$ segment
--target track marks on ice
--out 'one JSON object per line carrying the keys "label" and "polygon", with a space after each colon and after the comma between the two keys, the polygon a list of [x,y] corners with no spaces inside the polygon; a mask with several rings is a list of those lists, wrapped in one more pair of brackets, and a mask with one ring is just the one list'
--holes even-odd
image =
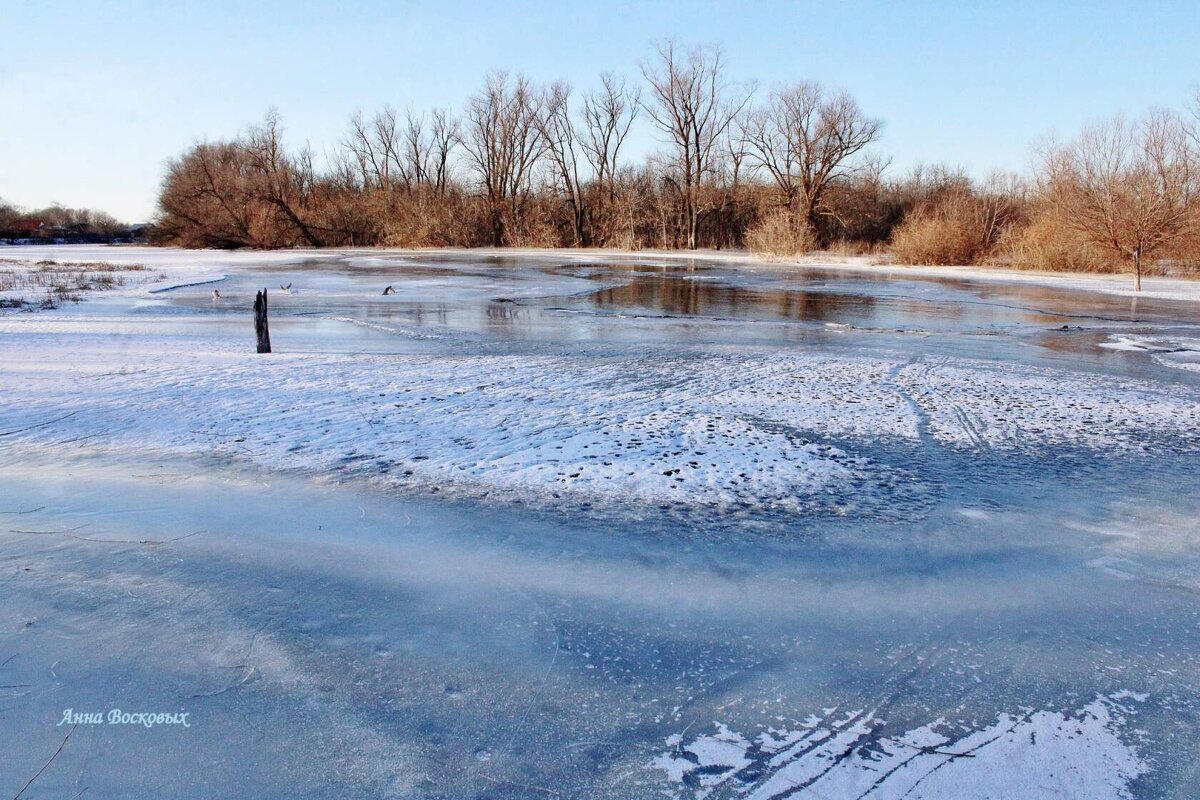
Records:
{"label": "track marks on ice", "polygon": [[1172,452],[1188,452],[1200,447],[1200,393],[1186,387],[1172,387],[1092,373],[1079,373],[1003,363],[962,360],[936,363],[913,362],[902,367],[891,380],[928,415],[930,433],[935,439],[962,448],[982,450],[992,447],[1013,450],[1040,451],[1057,445],[1105,451],[1145,452],[1165,448]]}

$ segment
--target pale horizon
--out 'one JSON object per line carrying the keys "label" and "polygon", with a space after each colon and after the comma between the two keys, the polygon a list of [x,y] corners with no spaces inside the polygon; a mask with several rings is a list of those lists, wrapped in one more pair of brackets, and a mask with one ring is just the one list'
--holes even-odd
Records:
{"label": "pale horizon", "polygon": [[[922,163],[948,163],[978,177],[994,170],[1025,171],[1034,143],[1051,135],[1072,136],[1083,124],[1120,113],[1136,116],[1152,106],[1183,107],[1200,79],[1200,69],[1185,71],[1200,33],[1200,15],[1183,3],[1159,3],[1147,8],[1128,3],[1064,3],[1051,10],[1030,2],[969,11],[943,1],[912,5],[771,3],[747,12],[727,3],[653,3],[570,8],[544,3],[517,3],[501,12],[482,4],[349,4],[340,9],[267,2],[250,9],[224,1],[186,10],[136,2],[106,4],[7,2],[3,7],[9,45],[0,57],[0,106],[7,110],[0,137],[0,198],[28,209],[52,205],[99,208],[131,223],[152,218],[165,162],[197,141],[231,138],[278,107],[291,145],[310,143],[321,154],[338,143],[353,112],[369,113],[387,104],[422,111],[436,105],[460,109],[491,69],[524,73],[539,84],[560,79],[587,90],[604,70],[640,80],[638,64],[656,41],[671,35],[682,44],[716,44],[723,48],[732,80],[758,82],[760,95],[775,84],[807,79],[846,89],[885,126],[876,151],[892,158],[892,175]],[[658,146],[652,127],[641,119],[625,158],[636,163]]]}

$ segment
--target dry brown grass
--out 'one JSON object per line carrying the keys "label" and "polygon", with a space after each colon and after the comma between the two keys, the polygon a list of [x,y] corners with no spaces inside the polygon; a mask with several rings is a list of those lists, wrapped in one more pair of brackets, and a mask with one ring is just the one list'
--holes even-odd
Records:
{"label": "dry brown grass", "polygon": [[995,210],[983,200],[965,191],[953,191],[914,208],[894,232],[890,252],[899,263],[937,265],[968,265],[980,263],[989,255],[998,229]]}
{"label": "dry brown grass", "polygon": [[967,265],[976,263],[984,254],[984,248],[975,231],[960,220],[933,217],[908,219],[894,233],[891,251],[897,262],[909,264],[947,265]]}
{"label": "dry brown grass", "polygon": [[996,249],[995,258],[997,265],[1019,270],[1113,273],[1123,271],[1128,265],[1112,254],[1095,248],[1080,234],[1051,211],[1044,210],[1035,214],[1027,224],[1012,227],[1003,233]]}
{"label": "dry brown grass", "polygon": [[799,256],[811,250],[815,244],[815,238],[805,222],[787,209],[776,209],[766,214],[746,232],[747,247],[753,252],[769,256],[784,258]]}
{"label": "dry brown grass", "polygon": [[832,254],[841,258],[845,258],[876,255],[879,248],[873,243],[861,240],[839,239],[830,245],[828,251]]}

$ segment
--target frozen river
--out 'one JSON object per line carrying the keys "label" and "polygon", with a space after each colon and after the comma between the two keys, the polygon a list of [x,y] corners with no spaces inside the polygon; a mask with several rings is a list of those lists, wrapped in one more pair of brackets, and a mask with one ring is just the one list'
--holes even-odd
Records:
{"label": "frozen river", "polygon": [[[56,249],[50,257],[141,261],[153,282],[48,312],[0,312],[0,793],[41,797],[470,798],[1192,798],[1200,791],[1200,304],[1083,292],[1053,285],[882,275],[854,268],[778,269],[704,259],[448,253],[192,254],[176,251]],[[188,725],[60,724],[66,711],[187,713]],[[249,304],[260,287],[271,289],[273,356],[255,356]]]}

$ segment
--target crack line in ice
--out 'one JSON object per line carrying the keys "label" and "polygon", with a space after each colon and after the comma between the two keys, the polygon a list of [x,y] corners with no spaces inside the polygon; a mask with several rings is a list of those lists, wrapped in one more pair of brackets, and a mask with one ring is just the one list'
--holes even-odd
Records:
{"label": "crack line in ice", "polygon": [[1123,691],[1098,698],[1074,712],[1029,709],[1018,715],[1002,714],[989,726],[961,735],[941,718],[898,735],[879,735],[886,724],[872,712],[859,712],[837,726],[822,718],[812,718],[797,731],[770,729],[751,738],[718,721],[715,733],[698,735],[686,745],[678,734],[666,739],[671,749],[654,758],[646,767],[663,773],[678,800],[704,800],[718,790],[753,800],[785,800],[807,791],[826,797],[889,800],[953,800],[964,797],[1011,798],[1015,800],[1036,800],[1069,796],[1101,800],[1130,798],[1130,782],[1149,771],[1149,765],[1119,733],[1134,710],[1129,702],[1145,702],[1146,695]]}

